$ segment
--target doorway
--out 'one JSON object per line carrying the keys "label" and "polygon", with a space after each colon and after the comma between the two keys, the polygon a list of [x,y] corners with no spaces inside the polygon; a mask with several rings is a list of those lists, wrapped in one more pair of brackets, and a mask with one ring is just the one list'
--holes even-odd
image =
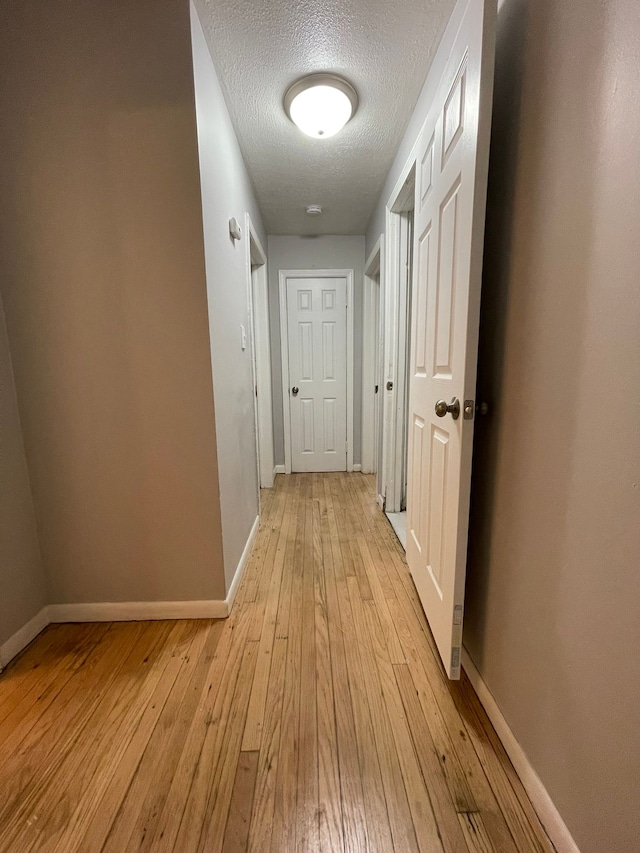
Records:
{"label": "doorway", "polygon": [[285,473],[353,471],[353,270],[280,270],[280,304],[284,434],[285,444]]}
{"label": "doorway", "polygon": [[362,379],[362,434],[361,469],[363,473],[377,474],[377,488],[376,493],[380,502],[381,445],[382,427],[382,396],[383,332],[382,291],[382,272],[384,268],[384,238],[381,234],[365,265],[364,275],[363,306]]}
{"label": "doorway", "polygon": [[254,417],[256,441],[256,457],[258,492],[262,488],[272,488],[274,483],[274,462],[272,408],[271,361],[268,306],[268,288],[266,256],[252,223],[250,216],[246,213],[245,228],[247,236],[247,284],[248,326],[250,342],[254,393]]}
{"label": "doorway", "polygon": [[408,418],[411,311],[411,300],[413,273],[413,224],[415,200],[415,163],[393,193],[387,208],[387,271],[385,283],[384,357],[385,373],[383,430],[383,487],[384,509],[402,545],[406,548],[406,514],[408,467]]}

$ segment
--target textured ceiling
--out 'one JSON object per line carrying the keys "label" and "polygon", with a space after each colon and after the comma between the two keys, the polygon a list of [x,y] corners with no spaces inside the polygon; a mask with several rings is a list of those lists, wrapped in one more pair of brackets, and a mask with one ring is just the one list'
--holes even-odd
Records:
{"label": "textured ceiling", "polygon": [[[265,222],[268,234],[364,234],[366,228],[455,0],[288,0],[195,0]],[[285,90],[301,75],[327,70],[345,76],[358,90],[360,102],[356,115],[337,136],[322,141],[305,137],[287,118],[281,106]],[[323,216],[312,218],[305,214],[305,206],[314,202],[323,206]]]}

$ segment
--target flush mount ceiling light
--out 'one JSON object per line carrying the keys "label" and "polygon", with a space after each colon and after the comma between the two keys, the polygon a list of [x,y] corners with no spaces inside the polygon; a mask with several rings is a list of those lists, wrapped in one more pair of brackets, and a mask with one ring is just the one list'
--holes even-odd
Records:
{"label": "flush mount ceiling light", "polygon": [[317,73],[301,78],[287,90],[284,100],[285,111],[292,121],[306,134],[312,137],[324,139],[333,136],[342,129],[355,113],[358,103],[358,97],[355,88],[344,79],[336,75],[325,73]]}

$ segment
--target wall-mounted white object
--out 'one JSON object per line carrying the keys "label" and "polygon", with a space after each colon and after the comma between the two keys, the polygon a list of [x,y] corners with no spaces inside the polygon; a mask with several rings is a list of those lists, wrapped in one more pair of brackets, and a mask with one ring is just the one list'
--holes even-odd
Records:
{"label": "wall-mounted white object", "polygon": [[240,226],[238,222],[234,217],[229,220],[229,232],[232,238],[239,241],[241,238],[241,230]]}
{"label": "wall-mounted white object", "polygon": [[244,352],[245,351],[247,347],[247,337],[246,330],[243,324],[240,326],[241,332],[241,348]]}
{"label": "wall-mounted white object", "polygon": [[353,116],[358,106],[358,96],[354,87],[343,78],[333,74],[317,73],[302,78],[293,84],[287,91],[284,98],[284,108],[290,119],[306,134],[315,138],[328,138],[339,132]]}

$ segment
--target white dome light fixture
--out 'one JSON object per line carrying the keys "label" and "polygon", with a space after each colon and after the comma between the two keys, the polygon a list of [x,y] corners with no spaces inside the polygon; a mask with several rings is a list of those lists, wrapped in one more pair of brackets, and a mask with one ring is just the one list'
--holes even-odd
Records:
{"label": "white dome light fixture", "polygon": [[291,120],[306,134],[312,137],[322,139],[328,138],[339,132],[353,116],[358,106],[358,97],[355,88],[347,81],[339,76],[327,73],[315,73],[302,78],[292,85],[287,91],[284,98],[285,111]]}

